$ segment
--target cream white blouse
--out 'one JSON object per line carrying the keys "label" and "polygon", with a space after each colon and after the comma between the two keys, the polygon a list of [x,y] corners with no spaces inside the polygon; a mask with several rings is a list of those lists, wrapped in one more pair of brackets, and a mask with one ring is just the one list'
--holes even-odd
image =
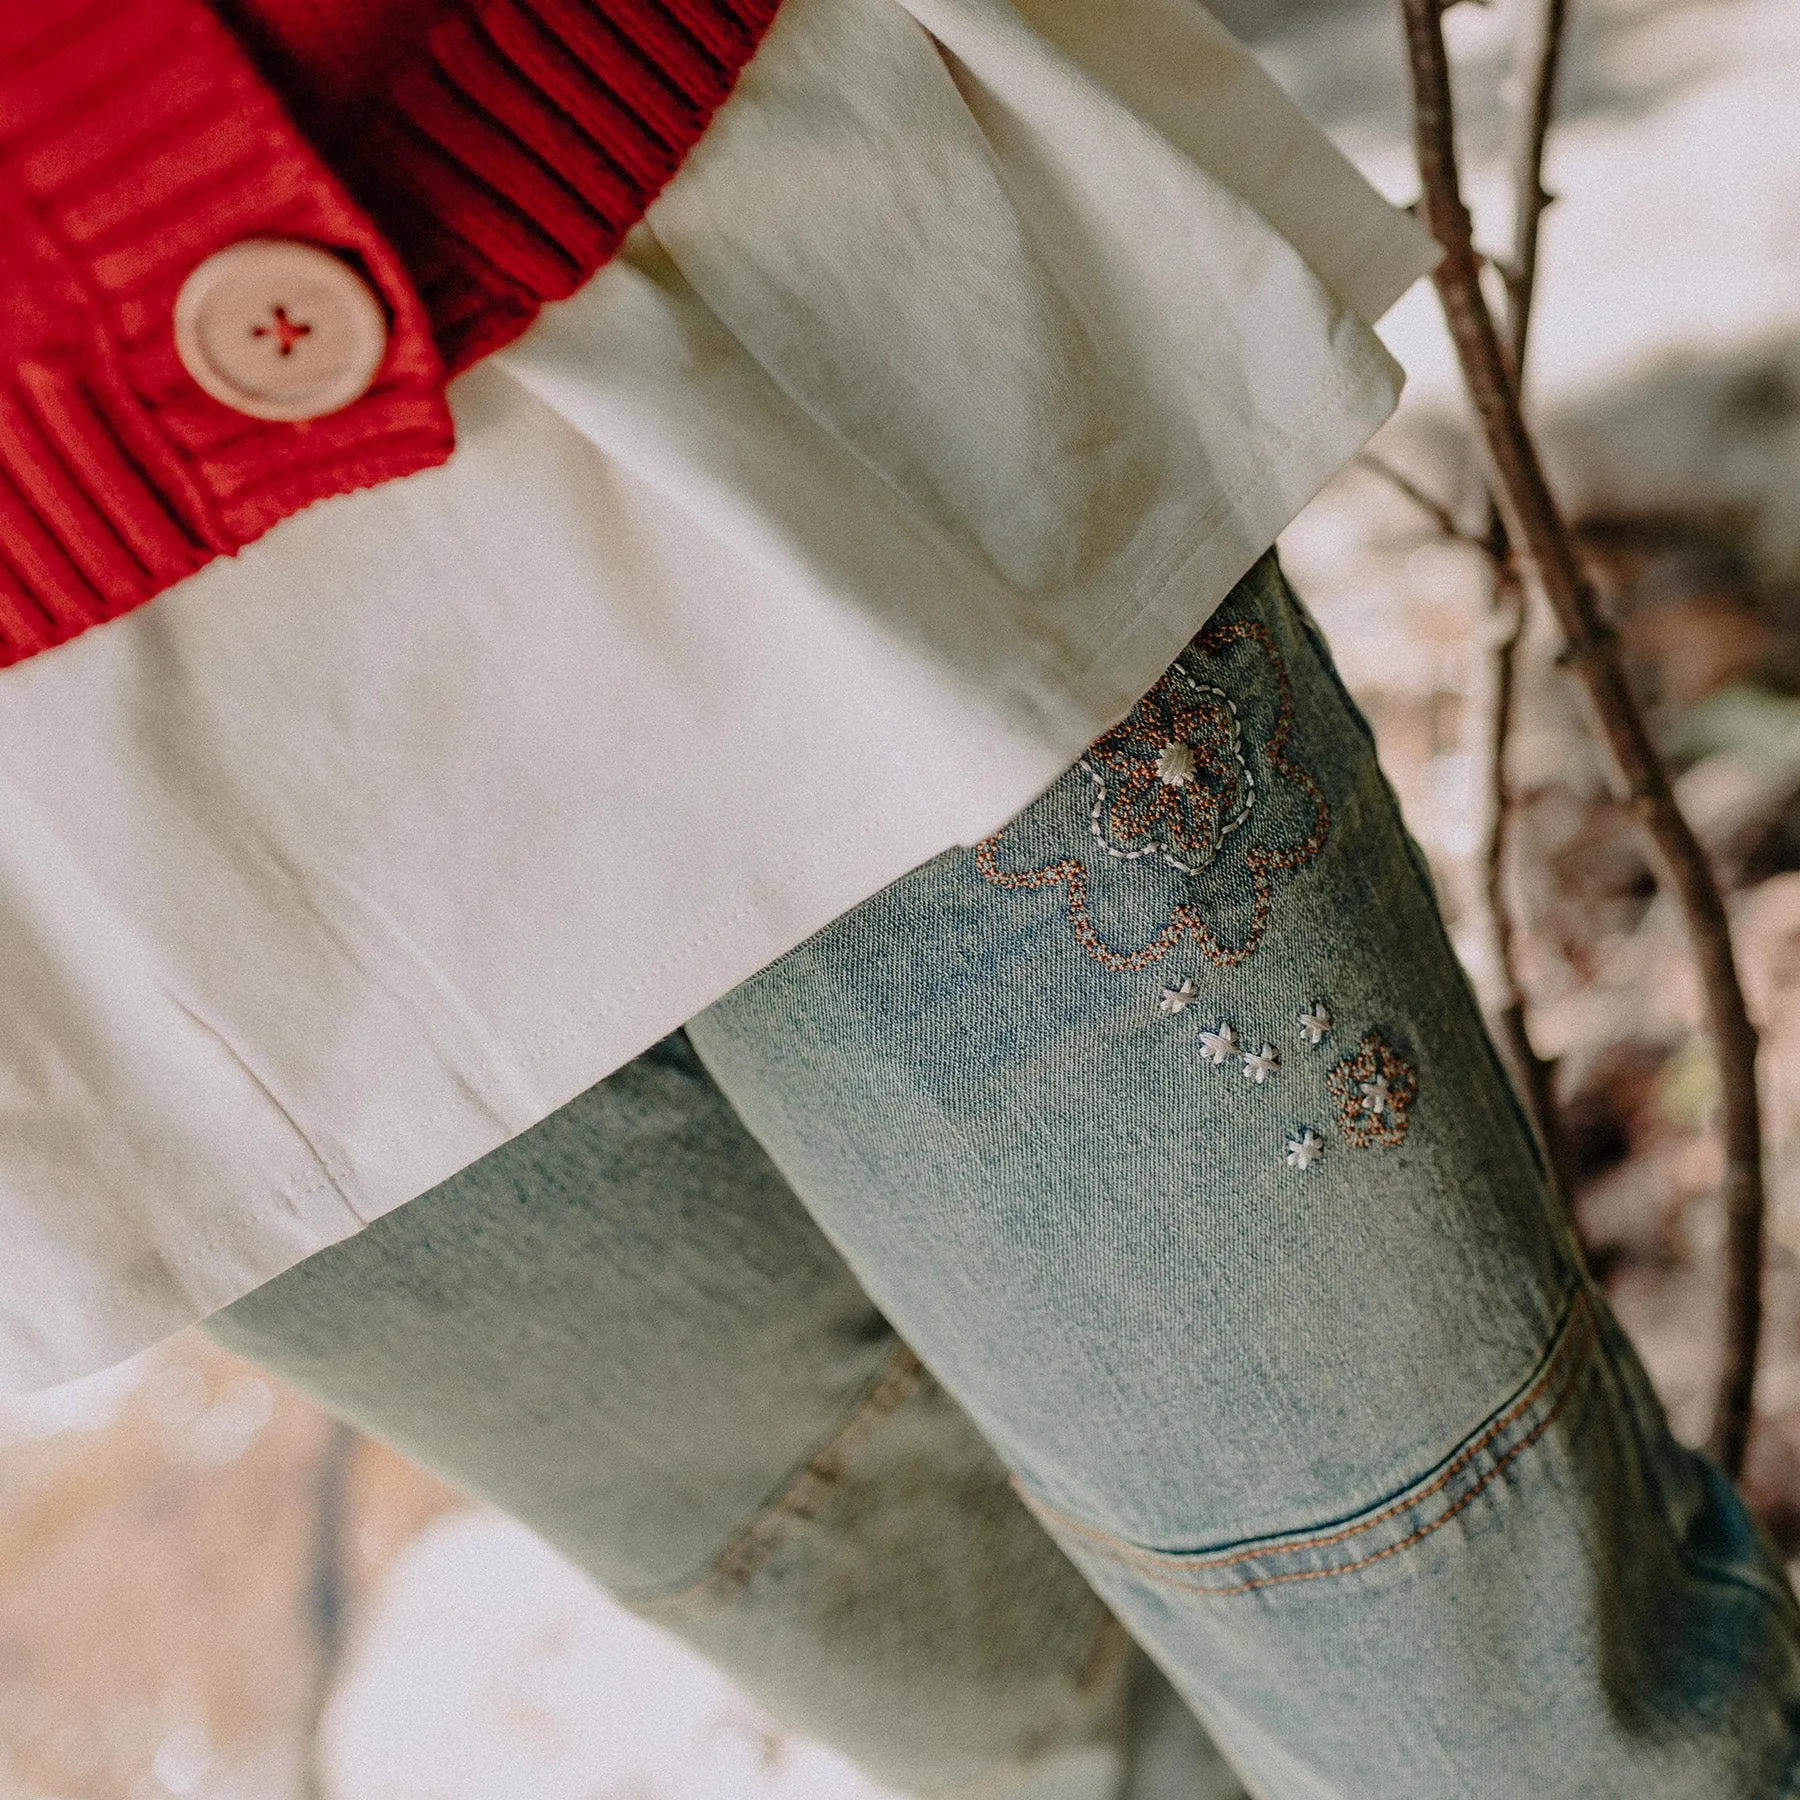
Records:
{"label": "cream white blouse", "polygon": [[1193,0],[788,0],[735,95],[618,261],[452,388],[461,445],[448,467],[318,505],[138,611],[0,677],[0,1387],[39,1387],[106,1364],[215,1309],[521,1132],[798,941],[926,858],[997,828],[1132,706],[1256,556],[1392,408],[1399,376],[1367,326],[1433,259],[1425,234],[1379,199]]}

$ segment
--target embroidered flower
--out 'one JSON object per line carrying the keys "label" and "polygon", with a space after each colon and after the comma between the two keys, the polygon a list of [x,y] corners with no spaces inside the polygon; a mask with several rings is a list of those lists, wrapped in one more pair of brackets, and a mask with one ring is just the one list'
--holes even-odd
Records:
{"label": "embroidered flower", "polygon": [[1165,1014],[1177,1014],[1196,1001],[1200,996],[1199,986],[1190,978],[1184,978],[1178,985],[1163,988],[1158,1004],[1159,1011]]}
{"label": "embroidered flower", "polygon": [[1325,1146],[1324,1140],[1310,1126],[1289,1134],[1286,1144],[1286,1161],[1289,1167],[1305,1171],[1322,1155]]}
{"label": "embroidered flower", "polygon": [[[1188,942],[1220,968],[1233,968],[1256,952],[1269,926],[1278,874],[1295,872],[1318,856],[1329,832],[1329,808],[1316,783],[1286,753],[1293,726],[1292,688],[1271,628],[1256,619],[1223,617],[1210,624],[1122,723],[1096,740],[1078,766],[1089,784],[1087,825],[1079,847],[1034,866],[1004,867],[1001,845],[1025,841],[1058,816],[1041,808],[975,847],[976,869],[990,885],[1013,890],[1064,888],[1072,932],[1085,953],[1115,974],[1146,968]],[[1154,922],[1146,936],[1139,924],[1147,911]]]}
{"label": "embroidered flower", "polygon": [[1243,1056],[1243,1076],[1259,1086],[1279,1068],[1279,1057],[1273,1045],[1265,1043],[1259,1052],[1244,1051]]}
{"label": "embroidered flower", "polygon": [[1347,1141],[1355,1147],[1399,1146],[1407,1137],[1411,1109],[1418,1096],[1419,1082],[1416,1070],[1375,1031],[1366,1032],[1356,1051],[1333,1066],[1326,1080],[1337,1106],[1340,1125]]}
{"label": "embroidered flower", "polygon": [[1322,1002],[1316,1002],[1299,1016],[1299,1033],[1309,1045],[1318,1046],[1331,1030],[1332,1020],[1330,1012]]}
{"label": "embroidered flower", "polygon": [[1082,765],[1095,785],[1089,829],[1107,854],[1126,860],[1156,855],[1184,873],[1193,873],[1214,859],[1222,838],[1248,818],[1255,786],[1244,757],[1237,711],[1222,690],[1196,681],[1179,662],[1121,724],[1092,744]]}
{"label": "embroidered flower", "polygon": [[1239,1043],[1235,1028],[1228,1023],[1221,1022],[1214,1030],[1203,1030],[1200,1034],[1200,1054],[1203,1060],[1223,1066],[1239,1053]]}

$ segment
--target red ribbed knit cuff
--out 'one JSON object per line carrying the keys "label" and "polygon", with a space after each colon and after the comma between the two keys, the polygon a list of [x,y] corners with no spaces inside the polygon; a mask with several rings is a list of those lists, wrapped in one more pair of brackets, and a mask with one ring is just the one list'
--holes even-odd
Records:
{"label": "red ribbed knit cuff", "polygon": [[545,302],[571,294],[610,257],[703,133],[775,16],[778,0],[467,0],[430,29],[426,53],[409,63],[375,122],[360,163],[359,189],[400,250],[427,301],[447,362],[457,370],[520,334]]}
{"label": "red ribbed knit cuff", "polygon": [[[129,609],[311,502],[442,462],[454,441],[429,320],[398,256],[305,142],[202,0],[35,0],[0,19],[0,612],[0,665],[22,659]],[[193,267],[216,251],[251,236],[302,240],[350,258],[384,302],[391,327],[386,355],[369,392],[339,412],[301,424],[252,420],[204,394],[178,361],[171,327],[174,296]]]}

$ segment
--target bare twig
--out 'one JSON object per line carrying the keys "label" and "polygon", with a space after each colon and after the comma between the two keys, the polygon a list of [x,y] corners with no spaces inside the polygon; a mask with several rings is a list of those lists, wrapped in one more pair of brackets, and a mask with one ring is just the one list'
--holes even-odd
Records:
{"label": "bare twig", "polygon": [[1648,832],[1687,922],[1721,1077],[1728,1238],[1723,1376],[1709,1447],[1728,1472],[1739,1473],[1748,1436],[1759,1326],[1764,1197],[1755,1062],[1757,1042],[1736,973],[1724,900],[1703,851],[1676,804],[1669,782],[1626,683],[1614,633],[1604,621],[1570,529],[1556,505],[1520,408],[1505,349],[1482,290],[1470,216],[1461,195],[1449,72],[1438,0],[1402,0],[1415,111],[1415,143],[1430,228],[1445,250],[1434,280],[1491,466],[1492,488],[1512,543],[1523,551],[1567,641],[1563,659],[1580,676],[1625,788],[1626,804]]}
{"label": "bare twig", "polygon": [[1517,652],[1525,621],[1525,594],[1514,567],[1508,562],[1496,566],[1493,605],[1502,627],[1493,654],[1489,744],[1490,811],[1483,863],[1484,893],[1493,930],[1500,991],[1493,1018],[1503,1051],[1518,1080],[1552,1166],[1565,1190],[1571,1188],[1565,1140],[1553,1090],[1555,1063],[1539,1054],[1529,1036],[1523,992],[1517,977],[1517,924],[1504,889],[1510,819],[1515,805],[1505,759],[1516,712]]}
{"label": "bare twig", "polygon": [[1354,459],[1358,465],[1379,477],[1430,517],[1443,538],[1487,549],[1486,543],[1461,529],[1448,505],[1437,499],[1383,457],[1372,451],[1364,450]]}
{"label": "bare twig", "polygon": [[[1554,1090],[1555,1064],[1538,1053],[1529,1035],[1524,998],[1517,974],[1517,932],[1504,881],[1514,803],[1508,768],[1508,752],[1515,710],[1518,649],[1530,600],[1516,567],[1499,507],[1490,497],[1488,540],[1494,572],[1493,607],[1500,625],[1492,657],[1492,709],[1488,759],[1490,806],[1484,873],[1500,991],[1495,1023],[1552,1164],[1566,1189],[1572,1184]],[[1542,164],[1554,109],[1555,85],[1567,12],[1566,0],[1533,0],[1519,61],[1522,89],[1515,115],[1512,159],[1513,231],[1510,259],[1500,267],[1506,299],[1506,341],[1515,392],[1522,397],[1530,320],[1535,289],[1542,215],[1551,198],[1542,185]]]}
{"label": "bare twig", "polygon": [[1554,110],[1555,88],[1566,21],[1567,0],[1535,0],[1519,66],[1530,73],[1516,117],[1512,159],[1513,225],[1511,255],[1500,270],[1506,293],[1507,345],[1515,375],[1514,386],[1522,392],[1525,355],[1536,282],[1542,214],[1554,197],[1542,187],[1544,153]]}
{"label": "bare twig", "polygon": [[1540,1055],[1529,1034],[1525,996],[1517,975],[1518,924],[1504,887],[1509,840],[1515,800],[1507,767],[1507,752],[1516,715],[1518,650],[1526,619],[1527,594],[1511,559],[1496,562],[1493,609],[1501,623],[1492,658],[1492,691],[1488,753],[1490,812],[1483,862],[1484,892],[1494,936],[1499,993],[1492,1020],[1503,1052],[1519,1083],[1528,1112],[1536,1125],[1551,1167],[1565,1193],[1572,1194],[1574,1185],[1567,1134],[1554,1092],[1557,1061]]}

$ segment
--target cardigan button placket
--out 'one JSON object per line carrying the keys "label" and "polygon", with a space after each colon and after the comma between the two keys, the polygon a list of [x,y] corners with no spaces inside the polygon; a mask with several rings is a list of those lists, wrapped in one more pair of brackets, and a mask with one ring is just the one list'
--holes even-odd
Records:
{"label": "cardigan button placket", "polygon": [[374,294],[349,265],[323,249],[290,240],[256,239],[240,242],[206,259],[186,278],[174,305],[176,350],[186,371],[207,394],[240,413],[263,420],[295,422],[318,418],[342,409],[367,392],[386,354],[387,318]]}

